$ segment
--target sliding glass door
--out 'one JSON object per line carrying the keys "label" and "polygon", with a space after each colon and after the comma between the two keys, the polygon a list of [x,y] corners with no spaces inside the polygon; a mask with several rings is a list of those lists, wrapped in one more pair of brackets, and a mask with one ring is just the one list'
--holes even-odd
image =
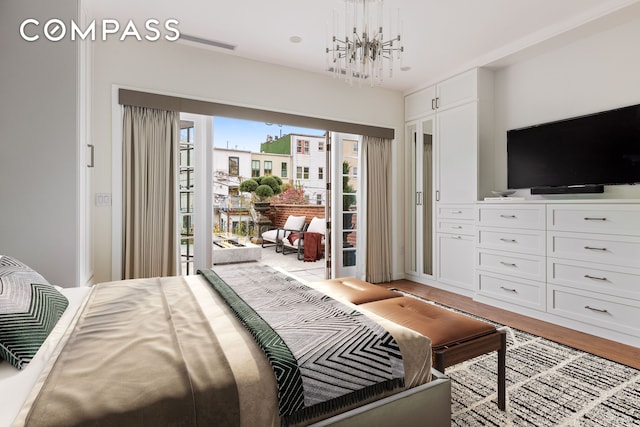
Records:
{"label": "sliding glass door", "polygon": [[358,240],[359,224],[358,220],[361,209],[359,183],[361,136],[357,135],[331,132],[331,168],[332,172],[331,199],[331,222],[332,226],[331,239],[331,277],[357,276],[357,265],[359,261],[357,248]]}
{"label": "sliding glass door", "polygon": [[176,216],[179,244],[177,249],[180,269],[177,273],[182,275],[195,274],[198,269],[209,268],[212,264],[212,177],[211,170],[213,146],[213,126],[211,117],[182,113],[180,117],[179,178],[177,191],[179,196]]}

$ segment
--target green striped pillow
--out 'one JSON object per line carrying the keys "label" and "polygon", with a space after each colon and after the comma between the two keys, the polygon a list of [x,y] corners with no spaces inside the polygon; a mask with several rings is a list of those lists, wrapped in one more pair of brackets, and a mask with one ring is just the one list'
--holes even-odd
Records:
{"label": "green striped pillow", "polygon": [[46,282],[43,277],[25,265],[10,257],[0,256],[0,358],[6,360],[18,369],[24,368],[32,359],[68,306],[68,299],[54,287]]}

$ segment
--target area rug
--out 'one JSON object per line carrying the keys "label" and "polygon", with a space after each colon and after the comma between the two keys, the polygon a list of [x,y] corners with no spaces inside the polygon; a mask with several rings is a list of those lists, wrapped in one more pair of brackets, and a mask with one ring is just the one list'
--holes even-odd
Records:
{"label": "area rug", "polygon": [[[640,370],[607,360],[504,325],[489,321],[497,327],[507,329],[506,381],[507,389],[507,408],[504,413],[497,408],[497,356],[495,352],[446,368],[446,375],[450,377],[452,389],[452,426],[616,426],[640,426]],[[423,299],[410,294],[405,295]]]}

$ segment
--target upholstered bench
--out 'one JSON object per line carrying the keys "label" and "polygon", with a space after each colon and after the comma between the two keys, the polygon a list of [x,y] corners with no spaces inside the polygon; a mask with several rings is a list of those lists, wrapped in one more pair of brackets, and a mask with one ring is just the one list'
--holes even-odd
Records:
{"label": "upholstered bench", "polygon": [[497,351],[498,359],[498,407],[504,411],[506,404],[506,331],[498,330],[491,324],[447,309],[428,302],[405,296],[398,292],[351,277],[345,277],[313,283],[313,287],[337,300],[357,305],[371,312],[429,337],[432,341],[433,367],[442,373],[448,367],[493,351]]}
{"label": "upholstered bench", "polygon": [[365,303],[359,306],[371,312],[429,337],[432,341],[433,367],[444,374],[445,368],[481,355],[494,351],[498,351],[498,407],[504,411],[506,402],[506,378],[505,374],[506,354],[506,331],[498,330],[491,324],[414,298],[402,296],[394,298]]}

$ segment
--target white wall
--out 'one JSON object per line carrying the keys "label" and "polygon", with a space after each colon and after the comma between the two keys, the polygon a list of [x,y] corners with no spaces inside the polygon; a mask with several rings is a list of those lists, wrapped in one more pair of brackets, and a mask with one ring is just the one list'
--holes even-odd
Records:
{"label": "white wall", "polygon": [[[613,28],[590,36],[556,49],[496,71],[495,80],[496,181],[494,189],[506,188],[506,130],[572,117],[640,103],[640,51],[637,44],[640,39],[640,17]],[[640,198],[640,186],[605,186],[605,194],[589,196],[596,198]]]}
{"label": "white wall", "polygon": [[76,286],[79,280],[78,227],[78,181],[77,82],[77,44],[69,41],[51,42],[43,38],[30,44],[19,36],[19,26],[26,18],[34,18],[43,23],[53,16],[68,21],[78,17],[78,4],[76,0],[58,0],[54,2],[38,0],[2,1],[0,5],[0,122],[0,246],[0,254],[13,255],[43,274],[50,282],[64,286]]}
{"label": "white wall", "polygon": [[[132,41],[122,42],[115,40],[94,43],[92,115],[93,142],[96,146],[96,163],[94,186],[96,192],[109,193],[113,191],[111,181],[112,163],[120,160],[111,158],[112,140],[112,85],[136,89],[239,105],[337,120],[395,128],[397,141],[403,141],[403,93],[367,87],[349,87],[344,83],[321,74],[300,72],[292,69],[243,59],[176,43],[162,42],[153,43]],[[111,280],[111,209],[96,207],[94,215],[95,229],[96,282]],[[397,143],[395,157],[399,171],[403,170],[402,144]],[[403,278],[403,261],[394,260],[394,275]],[[394,230],[394,253],[399,253],[401,231]],[[395,178],[396,189],[403,180]],[[395,206],[402,206],[403,201],[396,201]],[[402,197],[399,190],[393,197]],[[394,221],[394,228],[397,224],[403,221]],[[400,211],[398,218],[405,213]]]}

